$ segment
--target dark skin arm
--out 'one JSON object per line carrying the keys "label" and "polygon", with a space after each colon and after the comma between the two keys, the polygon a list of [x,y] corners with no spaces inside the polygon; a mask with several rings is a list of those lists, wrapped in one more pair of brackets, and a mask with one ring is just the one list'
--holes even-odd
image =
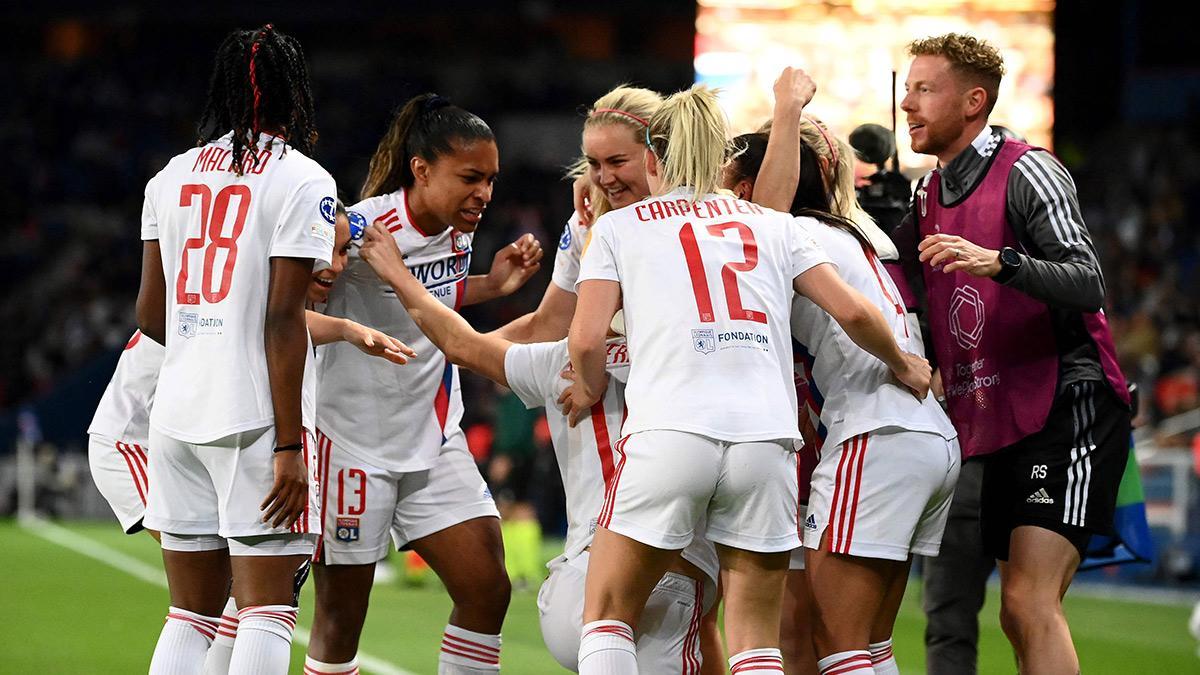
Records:
{"label": "dark skin arm", "polygon": [[[308,337],[305,312],[305,295],[311,279],[313,259],[272,257],[264,333],[267,367],[275,419],[276,447],[302,443],[301,396],[304,368],[308,347]],[[274,485],[260,507],[264,512],[263,520],[274,527],[289,526],[297,520],[308,500],[308,476],[300,449],[274,453]]]}
{"label": "dark skin arm", "polygon": [[162,265],[160,245],[158,240],[144,241],[142,271],[139,291],[136,303],[136,318],[138,326],[142,333],[161,345],[165,345],[166,321],[166,293],[165,280]]}

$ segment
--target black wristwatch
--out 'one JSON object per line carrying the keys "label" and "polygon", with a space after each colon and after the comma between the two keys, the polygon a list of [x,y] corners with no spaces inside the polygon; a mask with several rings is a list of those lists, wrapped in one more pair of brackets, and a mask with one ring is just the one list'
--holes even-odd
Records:
{"label": "black wristwatch", "polygon": [[1003,247],[999,253],[1000,271],[995,275],[994,280],[999,283],[1006,283],[1014,277],[1020,269],[1022,262],[1022,256],[1018,251],[1010,247]]}

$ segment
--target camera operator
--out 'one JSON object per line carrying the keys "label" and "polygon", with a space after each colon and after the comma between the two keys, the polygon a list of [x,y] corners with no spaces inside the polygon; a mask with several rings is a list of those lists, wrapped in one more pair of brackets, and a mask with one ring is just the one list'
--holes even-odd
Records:
{"label": "camera operator", "polygon": [[[905,216],[911,197],[911,186],[909,180],[902,175],[894,164],[895,142],[893,132],[878,124],[868,123],[859,126],[849,135],[849,141],[856,154],[855,186],[858,199],[864,209],[885,233],[890,234]],[[893,165],[889,168],[889,159]]]}

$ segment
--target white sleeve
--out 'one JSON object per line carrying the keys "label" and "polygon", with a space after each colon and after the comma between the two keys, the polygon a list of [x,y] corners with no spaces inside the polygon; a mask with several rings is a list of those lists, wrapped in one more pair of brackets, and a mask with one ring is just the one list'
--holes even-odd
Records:
{"label": "white sleeve", "polygon": [[269,252],[270,257],[312,258],[327,263],[331,261],[335,229],[336,185],[328,174],[318,175],[314,174],[295,188],[285,203],[274,233]]}
{"label": "white sleeve", "polygon": [[547,405],[547,400],[556,400],[560,390],[567,382],[558,376],[568,361],[565,340],[557,342],[549,342],[526,344],[513,344],[507,351],[505,357],[505,374],[509,387],[529,409]]}
{"label": "white sleeve", "polygon": [[599,280],[620,281],[616,263],[615,246],[615,237],[611,219],[607,214],[599,219],[590,229],[588,242],[581,258],[579,277],[576,283],[576,289],[581,281],[594,279]]}
{"label": "white sleeve", "polygon": [[157,175],[146,184],[141,220],[141,239],[146,241],[159,239],[159,224],[154,201],[159,176]]}
{"label": "white sleeve", "polygon": [[553,283],[564,290],[574,293],[580,269],[580,263],[585,239],[588,235],[589,230],[579,225],[578,214],[573,214],[566,224],[560,237],[558,248],[556,253],[552,278]]}
{"label": "white sleeve", "polygon": [[808,218],[796,218],[792,221],[794,226],[786,229],[788,236],[788,252],[791,268],[790,274],[793,279],[819,264],[827,263],[836,265],[808,228],[815,222]]}

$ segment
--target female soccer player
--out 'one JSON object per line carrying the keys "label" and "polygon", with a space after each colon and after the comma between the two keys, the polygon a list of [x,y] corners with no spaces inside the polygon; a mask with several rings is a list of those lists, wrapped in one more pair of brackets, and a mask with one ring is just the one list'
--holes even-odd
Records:
{"label": "female soccer player", "polygon": [[[589,411],[582,425],[572,428],[556,409],[556,401],[568,382],[560,375],[568,362],[566,341],[517,345],[496,335],[476,333],[460,316],[432,297],[404,266],[401,253],[383,226],[373,225],[360,254],[394,290],[416,324],[452,363],[468,368],[513,390],[529,408],[545,406],[567,500],[568,531],[564,554],[549,564],[550,574],[538,596],[543,637],[552,654],[564,667],[575,671],[582,620],[583,584],[596,514],[602,509],[605,482],[611,475],[618,458],[612,449],[624,415],[624,377],[630,360],[623,338],[616,335],[609,341],[607,367],[611,375],[603,399]],[[713,605],[717,568],[716,553],[707,541],[696,540],[675,559],[652,593],[642,614],[642,629],[637,636],[638,662],[646,672],[695,672],[700,663],[699,641],[700,619],[705,607]]]}
{"label": "female soccer player", "polygon": [[588,234],[588,226],[607,211],[626,206],[647,197],[649,192],[641,159],[644,149],[643,139],[648,120],[661,104],[663,98],[656,92],[642,88],[618,86],[596,100],[588,112],[582,132],[582,155],[570,172],[577,177],[573,187],[578,198],[576,209],[564,227],[556,253],[552,278],[537,309],[500,329],[498,335],[518,343],[555,341],[566,337],[576,303],[575,286],[581,256]]}
{"label": "female soccer player", "polygon": [[230,34],[220,46],[200,127],[201,146],[175,157],[147,185],[142,221],[144,264],[137,306],[138,324],[145,335],[166,347],[150,420],[150,444],[154,451],[144,526],[160,531],[172,602],[151,663],[150,673],[197,672],[214,633],[232,574],[240,621],[230,673],[285,673],[295,621],[292,577],[311,553],[318,524],[306,433],[313,428],[312,411],[303,409],[304,388],[311,387],[311,348],[304,316],[304,297],[315,259],[328,260],[334,238],[334,179],[306,155],[316,139],[308,72],[300,44],[269,26]]}
{"label": "female soccer player", "polygon": [[[124,531],[131,534],[144,529],[143,522],[148,492],[149,419],[160,370],[165,354],[164,347],[137,331],[128,342],[98,406],[89,429],[89,464],[94,482],[109,504]],[[306,320],[313,343],[317,346],[340,340],[353,344],[364,352],[402,365],[415,354],[407,346],[377,331],[348,320],[329,317],[308,310]],[[340,274],[351,237],[346,211],[338,201],[332,264],[315,264],[307,293],[310,304],[324,297],[327,286]],[[226,605],[215,637],[207,653],[206,674],[227,672],[237,626],[237,609],[232,597]],[[160,535],[156,530],[145,530],[158,542]],[[296,578],[301,584],[305,574]]]}
{"label": "female soccer player", "polygon": [[[904,590],[911,553],[936,556],[960,462],[955,430],[932,397],[917,401],[894,383],[878,361],[853,345],[842,330],[808,299],[797,296],[793,303],[792,332],[798,354],[797,369],[803,367],[807,406],[801,404],[801,426],[812,413],[820,429],[805,438],[820,459],[811,480],[812,496],[805,521],[805,545],[809,549],[810,579],[803,579],[802,565],[790,572],[782,638],[799,655],[810,649],[808,623],[815,618],[821,673],[898,673],[891,647],[892,628]],[[791,212],[815,217],[826,225],[813,233],[838,266],[839,275],[894,319],[894,336],[904,350],[920,353],[924,348],[908,324],[895,286],[873,249],[878,237],[895,249],[856,203],[849,145],[835,138],[816,120],[804,120],[801,129],[801,174]],[[763,145],[761,138],[749,138],[750,150],[738,156],[726,177],[737,192],[751,191],[758,169],[754,144]]]}
{"label": "female soccer player", "polygon": [[[575,285],[590,225],[607,212],[627,206],[649,196],[643,163],[645,129],[648,121],[662,103],[662,98],[656,91],[619,85],[595,101],[585,119],[582,137],[582,156],[570,172],[578,177],[574,184],[575,210],[564,228],[555,257],[553,276],[536,311],[512,322],[498,331],[499,335],[516,342],[553,341],[566,337],[576,304]],[[815,92],[815,86],[804,70],[784,68],[775,85],[776,101],[772,120],[783,130],[794,124]],[[789,170],[787,154],[773,145],[766,159],[768,170],[757,192],[764,200],[756,203],[783,210],[787,202],[777,205],[766,201],[794,191],[796,176]],[[782,133],[778,143],[783,147],[795,138]]]}
{"label": "female soccer player", "polygon": [[[307,664],[311,672],[346,672],[356,668],[355,657],[377,562],[386,556],[390,543],[417,551],[441,578],[454,602],[439,656],[441,673],[474,673],[499,669],[500,631],[510,594],[495,506],[467,448],[459,423],[463,412],[457,370],[419,331],[389,288],[352,249],[345,271],[330,290],[327,314],[355,319],[402,337],[421,355],[403,371],[381,371],[372,362],[334,344],[320,356],[319,442],[325,533],[317,547],[317,606]],[[499,157],[492,131],[480,118],[432,93],[410,99],[398,112],[372,158],[361,201],[348,210],[352,227],[381,223],[405,251],[409,268],[442,303],[454,309],[514,292],[537,271],[542,253],[539,244],[528,234],[496,254],[490,274],[468,277],[472,237],[491,198]]]}
{"label": "female soccer player", "polygon": [[[604,392],[605,331],[622,301],[632,362],[627,389],[629,416],[616,449],[620,456],[592,546],[586,587],[580,673],[637,672],[633,636],[641,606],[671,559],[690,542],[701,517],[720,555],[731,669],[782,670],[778,646],[780,604],[789,551],[797,547],[795,441],[798,432],[787,325],[793,289],[815,300],[907,384],[924,395],[930,371],[922,358],[901,352],[878,309],[840,280],[807,231],[808,224],[716,192],[728,145],[728,126],[712,91],[697,86],[669,98],[649,122],[645,157],[648,183],[655,197],[600,218],[580,272],[579,302],[568,340],[576,379],[560,400],[574,423]],[[721,278],[716,293],[708,280]]]}

